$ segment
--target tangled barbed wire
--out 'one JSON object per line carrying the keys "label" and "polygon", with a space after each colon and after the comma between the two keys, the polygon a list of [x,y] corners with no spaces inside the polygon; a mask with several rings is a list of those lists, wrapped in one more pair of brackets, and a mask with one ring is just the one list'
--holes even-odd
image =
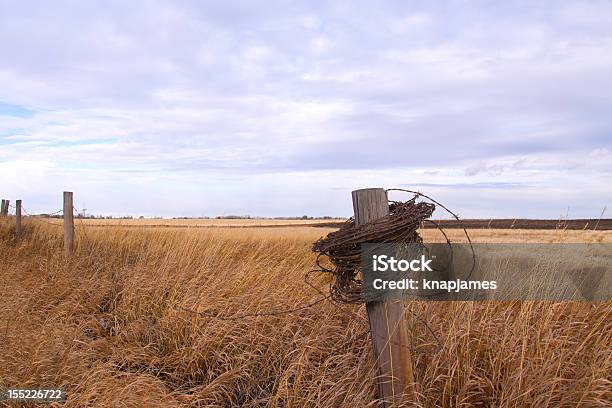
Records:
{"label": "tangled barbed wire", "polygon": [[[367,243],[383,244],[392,243],[410,243],[419,244],[423,241],[417,231],[425,219],[430,218],[435,209],[435,205],[428,202],[416,202],[418,196],[414,197],[404,202],[391,202],[389,206],[389,214],[372,222],[360,226],[356,225],[353,216],[340,229],[315,242],[313,246],[313,251],[318,253],[316,262],[321,272],[331,274],[334,280],[330,287],[330,293],[333,300],[342,303],[359,303],[363,301],[361,290],[361,280],[357,278],[361,262],[361,245]],[[333,266],[327,267],[322,262],[323,255],[327,257]]]}
{"label": "tangled barbed wire", "polygon": [[[439,224],[429,219],[438,205],[460,222],[459,216],[437,201],[422,193],[415,191],[403,189],[389,189],[385,191],[398,191],[413,194],[412,198],[405,201],[389,201],[389,213],[383,217],[361,226],[356,226],[353,216],[337,231],[333,232],[315,242],[313,246],[313,251],[318,253],[316,261],[319,272],[332,275],[333,280],[330,286],[330,295],[333,300],[340,303],[361,303],[365,301],[362,295],[362,281],[357,277],[361,268],[362,244],[412,244],[423,245],[423,241],[417,230],[426,221],[430,222],[441,231],[450,249],[451,263],[452,261],[452,248],[450,239],[443,229]],[[465,228],[462,228],[472,251],[472,267],[466,279],[469,279],[476,265],[476,259],[470,236]],[[323,264],[325,256],[331,265]],[[428,200],[418,202],[419,197]]]}

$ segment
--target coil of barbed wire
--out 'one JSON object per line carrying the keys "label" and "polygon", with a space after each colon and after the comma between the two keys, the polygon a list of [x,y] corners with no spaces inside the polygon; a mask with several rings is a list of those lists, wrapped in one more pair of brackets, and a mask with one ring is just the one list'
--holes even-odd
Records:
{"label": "coil of barbed wire", "polygon": [[[406,201],[390,201],[389,208],[389,214],[370,223],[359,226],[355,225],[354,218],[350,218],[340,229],[315,242],[312,248],[314,252],[318,253],[316,262],[318,267],[318,272],[330,274],[333,278],[330,288],[331,299],[340,303],[360,303],[364,301],[362,294],[362,281],[357,277],[361,268],[361,244],[423,244],[423,240],[417,231],[422,225],[424,221],[430,221],[441,231],[450,247],[450,240],[439,225],[429,219],[438,205],[459,221],[458,216],[440,203],[421,193],[403,189],[390,189],[386,191],[400,191],[413,194],[412,198]],[[469,278],[475,266],[475,256],[470,237],[464,227],[463,231],[472,250],[473,260],[472,269],[466,278]],[[325,266],[322,260],[325,255],[328,259],[332,267]],[[416,202],[419,197],[426,198],[429,202],[424,201]]]}
{"label": "coil of barbed wire", "polygon": [[[330,273],[335,278],[331,286],[331,295],[333,300],[342,303],[358,303],[363,302],[361,291],[361,280],[357,278],[361,261],[361,244],[368,243],[382,244],[393,243],[423,243],[417,231],[424,220],[430,217],[435,209],[435,205],[427,202],[416,202],[416,197],[404,202],[392,202],[389,206],[389,214],[370,223],[356,227],[354,218],[349,219],[339,230],[331,233],[313,244],[313,251],[318,253],[317,264],[323,272]],[[321,255],[327,256],[333,267],[329,268],[321,264]]]}

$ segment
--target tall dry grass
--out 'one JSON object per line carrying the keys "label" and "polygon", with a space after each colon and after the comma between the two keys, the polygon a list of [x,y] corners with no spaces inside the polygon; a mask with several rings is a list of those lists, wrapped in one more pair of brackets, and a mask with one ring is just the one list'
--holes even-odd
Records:
{"label": "tall dry grass", "polygon": [[[76,230],[80,240],[76,256],[63,258],[61,232],[57,227],[28,221],[23,238],[15,241],[9,222],[0,222],[0,384],[13,387],[60,386],[68,389],[67,407],[99,406],[306,407],[367,407],[376,405],[368,326],[363,306],[338,306],[327,302],[287,315],[226,320],[198,317],[180,309],[186,307],[227,315],[273,310],[309,302],[320,296],[303,284],[303,274],[314,266],[310,244],[326,230],[310,228],[227,230],[117,229]],[[441,350],[423,324],[416,320],[412,340],[419,394],[417,403],[406,401],[405,406],[480,407],[598,407],[611,405],[612,339],[612,303],[488,302],[411,303],[412,312],[425,318],[442,343]],[[495,240],[496,232],[480,232],[479,240]],[[610,236],[600,232],[587,238],[607,241]],[[322,276],[316,283],[324,289],[327,283]]]}

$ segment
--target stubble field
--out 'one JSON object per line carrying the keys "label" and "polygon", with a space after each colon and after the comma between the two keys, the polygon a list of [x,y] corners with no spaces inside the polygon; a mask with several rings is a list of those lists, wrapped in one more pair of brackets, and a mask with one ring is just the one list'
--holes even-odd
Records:
{"label": "stubble field", "polygon": [[[217,224],[215,228],[188,228],[168,226],[98,228],[77,222],[77,253],[69,258],[63,257],[61,228],[41,221],[27,220],[25,234],[16,241],[9,220],[0,220],[0,385],[15,387],[64,387],[68,393],[67,407],[99,406],[128,407],[150,406],[169,407],[376,407],[373,360],[364,306],[337,305],[327,301],[293,313],[268,316],[246,316],[291,308],[317,300],[321,295],[304,284],[303,275],[314,267],[313,241],[332,230],[302,226],[233,228]],[[612,339],[612,303],[560,302],[413,302],[407,305],[406,318],[416,315],[425,320],[436,337],[418,320],[411,335],[419,398],[402,406],[444,407],[598,407],[611,405]],[[476,230],[470,232],[475,242],[612,242],[612,232],[588,231]],[[425,241],[438,241],[443,238],[434,230],[423,230]],[[324,292],[330,281],[323,275],[313,281]],[[451,237],[460,240],[460,231],[451,230]],[[185,309],[204,311],[204,316],[191,313]]]}

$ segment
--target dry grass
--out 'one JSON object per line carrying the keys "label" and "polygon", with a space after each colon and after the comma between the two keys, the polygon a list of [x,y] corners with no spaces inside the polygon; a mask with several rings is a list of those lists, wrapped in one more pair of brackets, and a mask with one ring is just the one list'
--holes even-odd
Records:
{"label": "dry grass", "polygon": [[[376,405],[372,374],[373,366],[364,307],[323,304],[293,314],[228,321],[195,317],[179,309],[182,305],[227,314],[262,311],[292,306],[316,299],[318,295],[303,284],[302,275],[314,265],[310,244],[327,230],[306,227],[254,229],[153,229],[91,228],[76,233],[81,238],[77,255],[67,260],[61,254],[61,230],[51,225],[30,222],[21,241],[14,241],[9,223],[0,221],[0,269],[3,281],[0,296],[0,383],[9,386],[62,386],[68,390],[67,407],[99,406],[314,407],[364,407]],[[420,397],[417,405],[427,407],[520,407],[611,406],[612,338],[612,304],[528,302],[519,303],[456,302],[452,303],[414,303],[410,306],[417,314],[425,316],[444,344],[439,352],[424,326],[418,323],[412,336]],[[475,238],[482,243],[493,240],[582,241],[611,242],[612,235],[602,232],[522,232],[478,231]],[[425,231],[426,238],[433,240],[435,231]],[[323,277],[318,283],[325,288]]]}
{"label": "dry grass", "polygon": [[[315,224],[340,222],[344,222],[344,219],[309,219],[305,220],[299,219],[199,219],[165,219],[161,218],[153,219],[77,219],[76,222],[84,225],[98,227],[102,226],[107,227],[191,227],[195,228],[200,227],[263,227],[286,226],[305,226]],[[43,221],[54,224],[62,225],[63,220],[59,218],[43,218]]]}

